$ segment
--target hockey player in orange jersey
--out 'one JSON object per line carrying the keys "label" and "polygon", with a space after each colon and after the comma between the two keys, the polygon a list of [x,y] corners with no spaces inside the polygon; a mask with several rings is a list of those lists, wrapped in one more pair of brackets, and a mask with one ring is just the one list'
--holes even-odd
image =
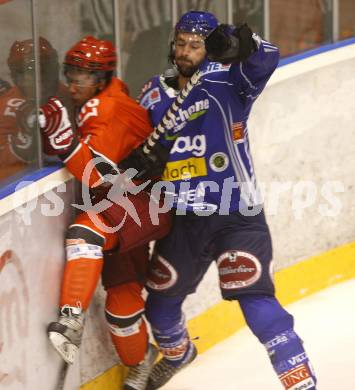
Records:
{"label": "hockey player in orange jersey", "polygon": [[[78,215],[67,231],[66,240],[67,259],[62,284],[59,321],[49,324],[48,332],[51,342],[66,362],[72,363],[80,343],[83,328],[84,314],[89,305],[101,273],[107,296],[105,313],[114,345],[122,362],[131,368],[123,386],[125,390],[143,390],[157,353],[156,348],[149,344],[146,324],[143,318],[144,300],[141,296],[148,259],[148,242],[166,234],[171,226],[169,214],[162,215],[158,226],[154,226],[150,221],[148,207],[149,195],[144,191],[130,197],[141,219],[141,227],[128,217],[121,229],[116,233],[109,232],[93,221],[88,211]],[[66,54],[64,62],[64,72],[76,111],[78,138],[74,134],[73,126],[68,116],[66,108],[59,99],[52,97],[41,109],[41,129],[44,152],[58,155],[72,174],[95,193],[96,189],[101,187],[105,176],[117,168],[118,163],[136,147],[141,144],[152,131],[147,112],[128,96],[126,84],[112,75],[116,66],[116,54],[112,43],[89,36],[76,43]],[[106,212],[97,216],[104,226],[112,226],[124,217],[124,209],[118,204],[113,204]],[[89,174],[85,173],[89,166]]]}
{"label": "hockey player in orange jersey", "polygon": [[26,167],[26,163],[30,161],[32,156],[28,156],[24,155],[24,151],[28,153],[31,149],[32,139],[31,134],[28,134],[20,129],[17,124],[16,115],[17,107],[23,103],[24,99],[17,87],[10,87],[12,85],[3,83],[2,93],[0,97],[0,172],[0,179],[4,179],[12,175]]}
{"label": "hockey player in orange jersey", "polygon": [[[35,71],[34,67],[35,59],[33,38],[21,41],[15,41],[11,46],[7,62],[14,85],[12,87],[9,83],[1,82],[3,88],[0,88],[0,179],[5,178],[19,171],[35,160],[37,150],[33,132],[36,126],[35,120],[28,114],[32,111],[34,119],[35,97]],[[39,48],[41,79],[41,87],[40,96],[43,102],[53,95],[59,96],[63,100],[68,101],[69,95],[65,86],[59,82],[59,68],[57,52],[45,38],[39,37]]]}

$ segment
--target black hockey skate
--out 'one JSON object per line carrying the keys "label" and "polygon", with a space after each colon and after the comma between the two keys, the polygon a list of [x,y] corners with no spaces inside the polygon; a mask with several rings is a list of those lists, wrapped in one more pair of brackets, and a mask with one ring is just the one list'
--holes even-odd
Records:
{"label": "black hockey skate", "polygon": [[185,362],[178,367],[172,366],[167,359],[163,358],[154,366],[150,374],[146,390],[154,390],[159,388],[166,384],[170,379],[188,365],[196,358],[197,354],[197,350],[194,344],[190,344],[192,345],[191,350],[188,355],[190,355]]}
{"label": "black hockey skate", "polygon": [[153,345],[149,343],[149,346],[143,361],[139,364],[130,368],[127,376],[124,382],[123,390],[145,390],[149,376],[153,367],[159,352],[157,348]]}

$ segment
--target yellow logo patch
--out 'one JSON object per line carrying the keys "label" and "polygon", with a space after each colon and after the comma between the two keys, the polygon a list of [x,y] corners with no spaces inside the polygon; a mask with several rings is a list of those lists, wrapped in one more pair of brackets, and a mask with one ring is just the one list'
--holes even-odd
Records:
{"label": "yellow logo patch", "polygon": [[188,179],[193,177],[206,176],[207,174],[207,168],[205,158],[197,158],[193,157],[188,159],[179,161],[169,162],[167,164],[162,177],[162,180],[171,181],[181,180]]}

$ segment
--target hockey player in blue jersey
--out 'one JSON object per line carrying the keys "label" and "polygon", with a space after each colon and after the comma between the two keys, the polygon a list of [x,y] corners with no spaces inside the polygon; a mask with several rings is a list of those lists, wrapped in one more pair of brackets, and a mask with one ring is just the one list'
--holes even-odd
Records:
{"label": "hockey player in blue jersey", "polygon": [[169,187],[167,193],[172,192],[176,214],[171,233],[156,244],[147,285],[149,293],[145,312],[163,357],[152,369],[147,389],[152,390],[161,387],[182,368],[189,364],[196,356],[196,349],[189,337],[182,311],[182,305],[187,295],[193,293],[213,260],[218,268],[221,292],[224,299],[238,301],[248,326],[266,349],[272,364],[285,389],[316,389],[316,378],[301,340],[294,330],[294,319],[275,298],[272,271],[272,244],[261,201],[259,197],[249,148],[247,120],[253,103],[263,89],[278,64],[279,52],[275,46],[252,33],[246,24],[239,26],[219,25],[215,16],[207,12],[190,11],[181,17],[175,28],[170,56],[177,72],[154,77],[143,88],[139,102],[149,111],[154,127],[158,124],[181,90],[197,69],[202,73],[199,82],[185,99],[179,109],[165,123],[166,133],[160,141],[170,153],[162,178],[174,184],[174,191]]}

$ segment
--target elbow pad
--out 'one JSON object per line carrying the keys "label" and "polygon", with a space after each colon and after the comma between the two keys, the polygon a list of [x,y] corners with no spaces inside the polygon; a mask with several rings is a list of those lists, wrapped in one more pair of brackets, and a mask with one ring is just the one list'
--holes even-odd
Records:
{"label": "elbow pad", "polygon": [[248,59],[248,58],[256,49],[256,43],[252,37],[253,33],[246,23],[236,27],[226,24],[221,24],[208,35],[205,41],[205,45],[208,57],[210,61],[220,62],[224,64],[236,62],[242,62]]}

